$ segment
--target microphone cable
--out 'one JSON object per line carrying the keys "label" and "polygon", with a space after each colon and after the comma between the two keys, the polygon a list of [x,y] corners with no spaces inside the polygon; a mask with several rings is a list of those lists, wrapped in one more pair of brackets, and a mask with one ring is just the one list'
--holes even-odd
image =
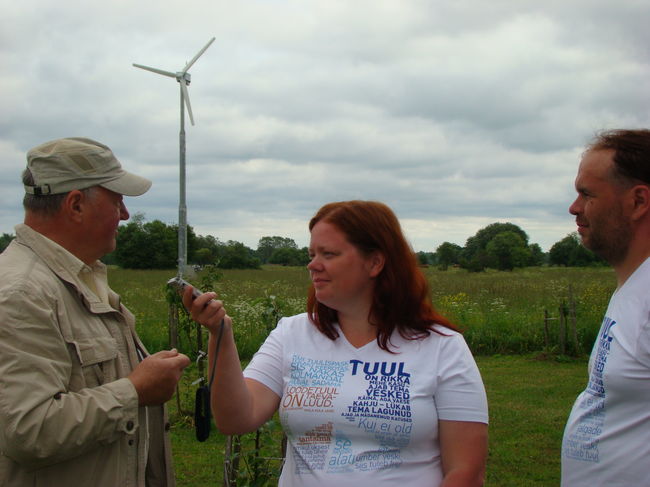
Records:
{"label": "microphone cable", "polygon": [[211,407],[210,402],[212,385],[214,380],[217,360],[224,328],[224,319],[220,324],[219,332],[215,349],[214,359],[209,376],[208,385],[199,387],[196,392],[195,399],[195,405],[194,416],[196,437],[199,442],[204,442],[209,436],[211,428]]}

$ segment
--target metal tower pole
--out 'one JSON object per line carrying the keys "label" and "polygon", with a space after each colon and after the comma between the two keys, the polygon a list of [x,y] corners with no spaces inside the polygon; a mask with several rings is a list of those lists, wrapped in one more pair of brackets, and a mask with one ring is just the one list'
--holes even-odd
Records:
{"label": "metal tower pole", "polygon": [[185,106],[183,92],[181,88],[180,93],[180,125],[179,144],[180,148],[179,161],[179,179],[180,183],[179,196],[179,215],[178,238],[178,276],[182,277],[185,267],[187,259],[187,218],[186,195],[186,182],[185,178],[186,172],[186,144],[185,137],[184,116]]}

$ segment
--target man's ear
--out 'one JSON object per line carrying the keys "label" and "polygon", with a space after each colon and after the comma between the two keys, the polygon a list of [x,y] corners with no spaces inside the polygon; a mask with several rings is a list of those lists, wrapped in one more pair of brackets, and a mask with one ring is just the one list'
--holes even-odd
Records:
{"label": "man's ear", "polygon": [[631,217],[634,222],[649,215],[650,213],[650,186],[643,184],[638,184],[631,189],[631,192],[633,200],[633,208]]}
{"label": "man's ear", "polygon": [[82,219],[84,211],[84,204],[86,200],[86,195],[79,190],[71,190],[66,196],[61,206],[62,211],[71,219],[76,222],[80,222]]}
{"label": "man's ear", "polygon": [[380,251],[376,251],[371,254],[369,259],[370,267],[370,278],[376,278],[380,274],[383,269],[385,262],[385,256]]}

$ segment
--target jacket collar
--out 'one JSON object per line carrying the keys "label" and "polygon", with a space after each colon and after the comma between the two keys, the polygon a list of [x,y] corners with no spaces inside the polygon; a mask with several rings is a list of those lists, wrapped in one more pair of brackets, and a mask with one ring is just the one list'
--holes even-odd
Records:
{"label": "jacket collar", "polygon": [[73,286],[86,303],[88,308],[94,313],[113,312],[120,308],[119,303],[116,309],[104,304],[83,282],[79,276],[81,272],[93,272],[106,273],[106,266],[98,260],[89,266],[63,247],[25,224],[17,224],[15,228],[17,242],[32,249],[41,259],[59,278]]}

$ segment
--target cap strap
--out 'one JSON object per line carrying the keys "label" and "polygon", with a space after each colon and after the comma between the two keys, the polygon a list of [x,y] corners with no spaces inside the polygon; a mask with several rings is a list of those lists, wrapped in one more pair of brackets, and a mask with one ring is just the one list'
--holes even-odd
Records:
{"label": "cap strap", "polygon": [[51,188],[49,184],[42,184],[44,185],[36,186],[30,186],[24,185],[24,186],[26,193],[32,194],[37,196],[44,195],[48,195],[52,193],[52,192]]}

